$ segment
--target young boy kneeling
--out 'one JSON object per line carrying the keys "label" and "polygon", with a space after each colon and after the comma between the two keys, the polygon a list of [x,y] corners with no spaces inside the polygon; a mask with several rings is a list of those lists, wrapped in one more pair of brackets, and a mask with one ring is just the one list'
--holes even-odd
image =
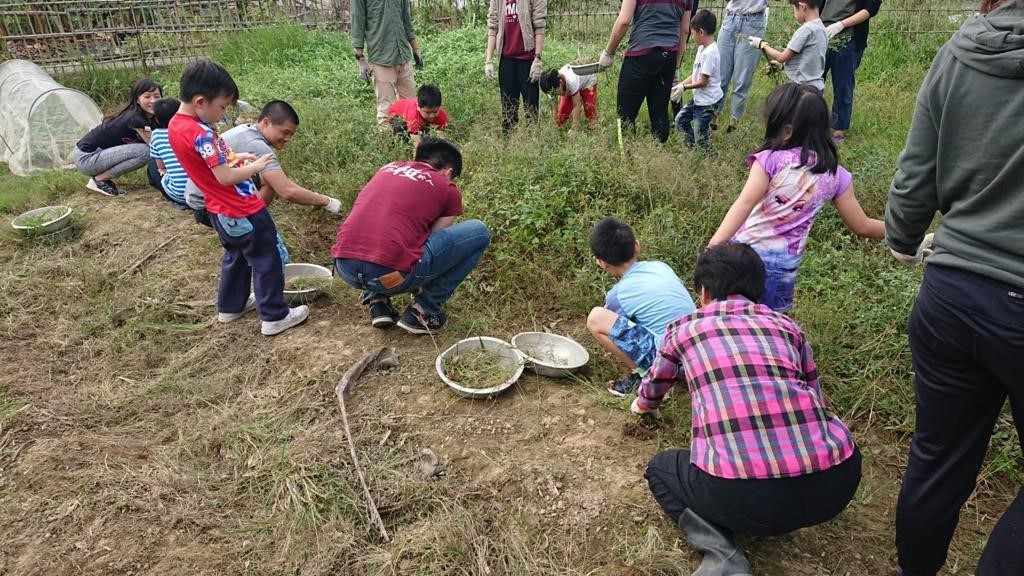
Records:
{"label": "young boy kneeling", "polygon": [[421,138],[434,126],[440,131],[444,131],[447,126],[448,116],[442,105],[442,95],[438,86],[431,84],[427,84],[420,87],[417,92],[417,97],[398,100],[389,107],[387,112],[392,129],[396,135],[405,137],[412,141],[414,148],[419,145]]}
{"label": "young boy kneeling", "polygon": [[[202,193],[212,223],[224,248],[217,302],[218,321],[224,323],[239,319],[250,310],[257,310],[262,321],[261,330],[264,335],[275,335],[303,322],[308,316],[308,306],[289,308],[285,302],[283,265],[278,248],[276,226],[251,178],[269,165],[271,155],[234,154],[221,137],[211,128],[238,96],[238,87],[224,68],[208,60],[199,60],[185,67],[180,82],[181,107],[168,126],[169,142],[174,153],[188,177]],[[254,294],[250,295],[250,285],[254,286]]]}
{"label": "young boy kneeling", "polygon": [[645,477],[657,502],[685,534],[690,546],[705,556],[698,573],[717,576],[753,574],[736,540],[735,532],[772,537],[828,521],[844,510],[856,492],[861,476],[861,456],[845,424],[828,409],[820,387],[811,349],[798,325],[790,318],[757,303],[764,289],[764,266],[758,254],[746,244],[724,244],[706,248],[697,261],[694,277],[703,307],[669,325],[655,362],[645,377],[631,409],[635,413],[656,413],[664,395],[675,382],[686,382],[692,401],[692,449],[660,451],[649,463]]}
{"label": "young boy kneeling", "polygon": [[606,295],[604,307],[594,307],[587,318],[587,327],[604,349],[632,371],[622,380],[607,382],[609,393],[620,397],[632,393],[639,385],[642,375],[654,361],[658,344],[669,322],[694,310],[694,303],[680,279],[668,265],[659,261],[638,261],[637,257],[640,247],[631,228],[626,224],[612,217],[601,219],[594,227],[589,238],[591,250],[600,268],[620,280]]}

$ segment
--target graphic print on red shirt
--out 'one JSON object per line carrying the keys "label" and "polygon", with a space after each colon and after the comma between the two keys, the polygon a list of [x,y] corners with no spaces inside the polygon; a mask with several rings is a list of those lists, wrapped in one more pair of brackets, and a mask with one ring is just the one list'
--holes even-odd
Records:
{"label": "graphic print on red shirt", "polygon": [[421,115],[418,108],[418,103],[416,98],[409,98],[396,101],[389,107],[387,113],[388,117],[401,116],[405,121],[409,134],[421,133],[426,126],[433,126],[440,130],[446,129],[448,118],[447,114],[443,107],[439,107],[438,114],[433,121],[428,124]]}
{"label": "graphic print on red shirt", "polygon": [[517,0],[506,0],[505,9],[505,23],[501,53],[502,57],[510,58],[520,60],[532,60],[534,56],[532,52],[526,51],[521,27],[517,10]]}
{"label": "graphic print on red shirt", "polygon": [[207,209],[211,213],[234,218],[241,218],[249,216],[261,210],[265,205],[253,183],[248,179],[232,186],[222,185],[213,174],[212,168],[224,164],[235,165],[238,161],[230,148],[214,130],[194,116],[177,113],[171,120],[168,126],[168,140],[174,153],[188,177],[204,195]]}
{"label": "graphic print on red shirt", "polygon": [[431,227],[438,218],[461,215],[463,211],[461,195],[458,189],[445,175],[426,163],[402,161],[388,164],[379,170],[360,192],[351,210],[339,230],[331,252],[333,258],[355,259],[406,272],[413,270],[421,255]]}

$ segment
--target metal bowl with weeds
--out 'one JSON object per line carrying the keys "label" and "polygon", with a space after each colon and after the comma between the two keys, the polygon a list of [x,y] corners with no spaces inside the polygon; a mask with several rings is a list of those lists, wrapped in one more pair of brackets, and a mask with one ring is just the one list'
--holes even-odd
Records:
{"label": "metal bowl with weeds", "polygon": [[524,360],[521,354],[507,342],[497,338],[482,336],[463,339],[456,343],[436,357],[435,368],[441,380],[460,396],[472,398],[489,398],[510,388],[521,376],[524,368]]}
{"label": "metal bowl with weeds", "polygon": [[589,362],[589,354],[585,348],[574,340],[563,335],[541,332],[522,332],[513,337],[511,343],[524,357],[528,367],[539,375],[556,378],[564,378],[579,370]]}
{"label": "metal bowl with weeds", "polygon": [[305,304],[314,300],[323,294],[331,285],[333,278],[331,270],[325,267],[314,264],[304,263],[290,263],[285,265],[284,275],[285,279],[284,296],[289,305]]}
{"label": "metal bowl with weeds", "polygon": [[25,212],[14,218],[11,222],[11,227],[27,236],[37,236],[55,233],[69,226],[71,222],[71,216],[74,210],[67,206],[46,206]]}

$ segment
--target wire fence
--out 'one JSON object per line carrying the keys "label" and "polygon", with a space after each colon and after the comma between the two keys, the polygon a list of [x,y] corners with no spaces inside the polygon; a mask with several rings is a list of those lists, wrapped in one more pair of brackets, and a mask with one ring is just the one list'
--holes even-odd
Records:
{"label": "wire fence", "polygon": [[[54,0],[24,1],[0,0],[0,61],[15,58],[31,60],[57,73],[93,67],[157,67],[204,55],[208,47],[225,33],[280,23],[297,23],[310,28],[348,29],[350,21],[349,0],[180,0],[172,3],[153,0]],[[926,37],[930,45],[949,37],[977,8],[977,2],[954,0],[888,0],[872,23],[872,34],[890,35],[915,43]],[[549,0],[548,29],[552,36],[578,42],[598,42],[608,35],[619,8],[615,0]],[[486,20],[487,0],[413,0],[413,9],[418,25],[450,27]],[[769,32],[788,33],[795,25],[787,2],[771,2]],[[700,7],[712,10],[721,18],[725,12],[725,0],[700,1]]]}

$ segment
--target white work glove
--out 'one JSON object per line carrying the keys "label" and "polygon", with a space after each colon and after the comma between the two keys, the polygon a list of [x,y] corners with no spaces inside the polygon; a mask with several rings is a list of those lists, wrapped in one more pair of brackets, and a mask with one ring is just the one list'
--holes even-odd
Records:
{"label": "white work glove", "polygon": [[765,41],[763,39],[755,36],[748,36],[748,43],[750,46],[760,50],[762,49],[762,45]]}
{"label": "white work glove", "polygon": [[495,78],[495,73],[494,66],[492,62],[486,62],[484,69],[485,75],[488,80],[493,81]]}
{"label": "white work glove", "polygon": [[845,26],[841,21],[838,21],[826,27],[827,36],[830,40],[844,30]]}
{"label": "white work glove", "polygon": [[918,248],[916,254],[912,255],[903,254],[892,249],[890,251],[895,259],[906,266],[911,267],[915,267],[920,265],[929,257],[933,254],[932,246],[933,244],[934,234],[930,233],[925,236]]}
{"label": "white work glove", "polygon": [[372,70],[369,64],[364,57],[357,60],[359,78],[364,82],[369,83],[372,75]]}
{"label": "white work glove", "polygon": [[681,102],[683,96],[686,90],[685,85],[681,82],[674,85],[671,90],[670,96],[672,101],[677,102]]}
{"label": "white work glove", "polygon": [[657,419],[661,419],[660,410],[656,409],[650,410],[645,410],[639,406],[639,396],[633,400],[633,401],[630,407],[631,412],[636,415],[642,415],[646,414],[651,416]]}
{"label": "white work glove", "polygon": [[609,68],[613,65],[614,58],[614,54],[610,53],[606,50],[603,50],[599,58],[598,63],[598,68],[600,72]]}
{"label": "white work glove", "polygon": [[340,200],[332,197],[328,197],[329,201],[327,205],[322,207],[324,210],[332,214],[338,214],[341,209],[341,204]]}
{"label": "white work glove", "polygon": [[538,82],[543,72],[542,67],[542,62],[538,59],[534,59],[531,66],[529,73],[529,80],[532,84]]}

